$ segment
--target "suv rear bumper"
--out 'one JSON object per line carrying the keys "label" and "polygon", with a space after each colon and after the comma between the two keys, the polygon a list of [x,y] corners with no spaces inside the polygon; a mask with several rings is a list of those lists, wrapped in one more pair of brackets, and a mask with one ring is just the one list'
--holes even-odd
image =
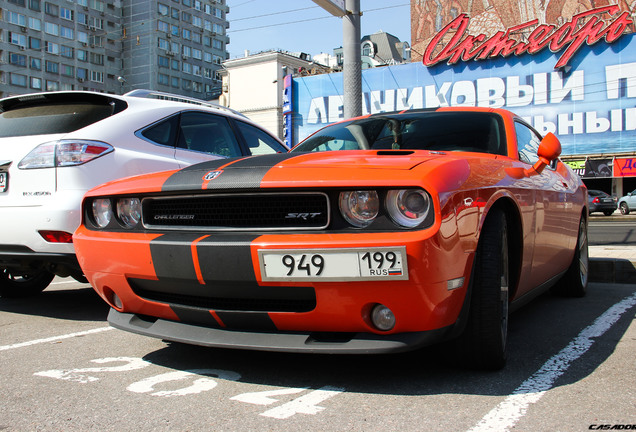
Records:
{"label": "suv rear bumper", "polygon": [[82,271],[76,256],[74,253],[46,253],[36,252],[25,246],[19,245],[0,245],[0,268],[26,269],[42,268],[55,274],[62,277],[81,275]]}

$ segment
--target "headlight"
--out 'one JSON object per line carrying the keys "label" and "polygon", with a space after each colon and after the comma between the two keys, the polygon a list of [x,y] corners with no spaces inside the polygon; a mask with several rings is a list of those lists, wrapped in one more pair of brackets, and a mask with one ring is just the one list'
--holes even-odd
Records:
{"label": "headlight", "polygon": [[134,228],[139,222],[141,218],[141,201],[137,198],[122,198],[117,200],[117,216],[122,225],[126,228]]}
{"label": "headlight", "polygon": [[418,226],[423,222],[431,208],[431,200],[429,196],[425,191],[418,189],[404,189],[402,190],[390,190],[387,194],[386,205],[389,215],[394,222],[406,228],[412,228]]}
{"label": "headlight", "polygon": [[92,205],[93,218],[96,224],[100,228],[105,228],[110,222],[112,218],[112,207],[110,199],[103,198],[93,200]]}
{"label": "headlight", "polygon": [[367,227],[377,216],[379,209],[379,199],[376,191],[370,191],[363,190],[359,191],[348,191],[340,193],[339,202],[340,211],[345,219],[352,225],[359,228]]}

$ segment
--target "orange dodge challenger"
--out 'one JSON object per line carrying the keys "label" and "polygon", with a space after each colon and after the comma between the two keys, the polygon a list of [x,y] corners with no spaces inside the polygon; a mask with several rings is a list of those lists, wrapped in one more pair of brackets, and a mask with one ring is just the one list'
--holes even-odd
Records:
{"label": "orange dodge challenger", "polygon": [[79,261],[89,281],[111,308],[108,320],[116,328],[168,340],[217,347],[265,350],[339,353],[380,353],[410,350],[442,340],[455,339],[465,358],[477,367],[495,369],[504,366],[509,311],[550,288],[568,296],[584,296],[588,279],[587,190],[576,175],[558,159],[562,146],[552,133],[543,138],[520,118],[503,109],[445,108],[364,116],[325,127],[304,140],[289,153],[215,160],[178,170],[135,177],[102,185],[86,194],[83,204],[83,221],[73,238]]}

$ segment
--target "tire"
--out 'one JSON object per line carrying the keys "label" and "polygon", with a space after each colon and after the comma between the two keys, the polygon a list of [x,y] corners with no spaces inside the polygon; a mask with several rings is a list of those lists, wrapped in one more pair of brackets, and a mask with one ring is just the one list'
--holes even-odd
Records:
{"label": "tire", "polygon": [[589,276],[589,260],[588,247],[587,222],[585,218],[581,218],[579,225],[579,229],[576,248],[572,262],[564,276],[552,290],[557,294],[569,297],[582,297],[586,295]]}
{"label": "tire", "polygon": [[22,271],[14,271],[6,268],[1,270],[0,275],[0,297],[11,298],[15,298],[32,296],[38,294],[48,287],[55,275],[45,270],[34,270],[26,272]]}
{"label": "tire", "polygon": [[508,259],[508,231],[506,218],[502,210],[493,209],[487,218],[482,229],[473,266],[474,274],[471,286],[470,310],[466,329],[458,341],[463,360],[470,368],[486,370],[497,370],[503,368],[506,362],[506,355],[509,310],[509,289],[510,271]]}
{"label": "tire", "polygon": [[619,207],[621,214],[626,215],[627,215],[631,212],[630,211],[626,203],[625,202],[621,202]]}
{"label": "tire", "polygon": [[605,216],[609,216],[613,214],[614,212],[613,210],[609,211],[611,210],[607,210],[603,212]]}

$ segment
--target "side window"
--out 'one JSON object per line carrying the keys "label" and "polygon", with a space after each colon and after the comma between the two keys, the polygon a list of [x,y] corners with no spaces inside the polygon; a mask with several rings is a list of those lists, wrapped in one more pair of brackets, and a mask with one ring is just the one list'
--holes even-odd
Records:
{"label": "side window", "polygon": [[537,154],[541,140],[541,137],[525,125],[515,121],[515,128],[519,155],[519,159],[523,162],[533,165],[538,161],[538,156]]}
{"label": "side window", "polygon": [[232,157],[241,156],[240,148],[237,140],[226,117],[217,115],[200,112],[184,112],[181,115],[177,147],[195,151],[214,154],[227,157]]}
{"label": "side window", "polygon": [[168,146],[174,147],[176,139],[179,122],[179,115],[175,115],[149,127],[140,132],[141,136],[155,143]]}
{"label": "side window", "polygon": [[266,133],[251,125],[240,121],[236,121],[237,126],[244,138],[252,155],[260,155],[281,152],[287,152],[287,149],[277,141]]}

